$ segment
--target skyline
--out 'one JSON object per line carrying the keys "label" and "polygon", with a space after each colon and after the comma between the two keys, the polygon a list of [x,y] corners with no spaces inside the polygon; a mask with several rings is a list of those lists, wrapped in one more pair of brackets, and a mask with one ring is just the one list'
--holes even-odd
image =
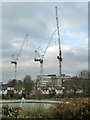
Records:
{"label": "skyline", "polygon": [[[3,81],[7,81],[14,78],[14,66],[9,62],[13,59],[11,59],[11,56],[15,50],[16,49],[20,48],[25,36],[25,33],[29,35],[28,41],[26,42],[24,46],[18,62],[17,77],[17,79],[23,79],[27,75],[31,75],[32,79],[33,79],[37,78],[35,77],[40,74],[40,66],[39,62],[35,63],[33,59],[34,59],[35,55],[34,51],[40,46],[41,46],[40,52],[45,50],[47,43],[50,39],[52,33],[56,28],[56,21],[55,6],[59,7],[58,8],[58,15],[60,27],[60,32],[61,44],[63,61],[62,62],[62,73],[68,74],[71,75],[75,75],[80,71],[86,69],[88,69],[88,3],[77,3],[79,2],[73,3],[74,2],[68,3],[24,3],[20,2],[22,3],[2,3],[2,57],[3,61],[2,68],[3,73],[2,75]],[[57,33],[56,33],[48,49],[44,59],[44,65],[43,63],[44,70],[44,74],[53,74],[53,73],[58,75],[59,71],[59,67],[57,58],[58,52],[58,46]]]}

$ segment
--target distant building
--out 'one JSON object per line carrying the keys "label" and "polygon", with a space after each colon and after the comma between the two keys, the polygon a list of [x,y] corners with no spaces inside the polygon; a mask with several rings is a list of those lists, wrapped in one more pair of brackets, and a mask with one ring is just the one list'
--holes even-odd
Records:
{"label": "distant building", "polygon": [[41,75],[37,76],[37,89],[48,87],[54,86],[58,86],[59,84],[59,78],[54,74],[50,74],[52,75]]}
{"label": "distant building", "polygon": [[[36,86],[37,90],[41,90],[42,94],[63,94],[63,90],[60,90],[59,83],[59,76],[56,76],[56,74],[52,74],[48,75],[38,75],[37,77]],[[70,78],[70,76],[66,76],[65,74],[62,74],[62,89],[64,89],[63,85],[63,81],[65,81],[65,80]]]}

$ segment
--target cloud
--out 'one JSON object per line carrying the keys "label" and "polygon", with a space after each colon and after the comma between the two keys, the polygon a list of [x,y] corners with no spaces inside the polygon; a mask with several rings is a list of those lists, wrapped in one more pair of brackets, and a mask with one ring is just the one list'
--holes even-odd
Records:
{"label": "cloud", "polygon": [[[62,12],[59,12],[61,27],[62,28],[69,29],[73,30],[73,28],[75,32],[75,29],[81,30],[82,29],[87,28],[88,24],[88,19],[85,18],[88,18],[88,11],[87,13],[88,9],[88,3],[79,2],[81,3],[75,2],[74,5],[71,1],[70,3],[66,2],[67,3],[63,3],[61,6],[61,10],[60,11]],[[81,14],[82,11],[83,14]]]}
{"label": "cloud", "polygon": [[[78,47],[77,48],[70,46],[66,46],[66,45],[62,47],[62,54],[63,60],[62,62],[63,66],[62,64],[63,71],[64,73],[68,73],[69,75],[69,71],[71,75],[71,73],[75,73],[76,71],[80,72],[78,71],[82,69],[87,69],[88,65],[87,62],[88,64],[88,53],[87,49],[82,48]],[[49,54],[46,54],[45,59],[45,66],[50,70],[50,68],[54,68],[51,70],[54,70],[54,72],[58,70],[59,66],[58,68],[58,62],[57,57],[58,53],[57,50],[58,52],[58,47],[53,46],[49,48],[47,52]]]}
{"label": "cloud", "polygon": [[86,34],[83,32],[79,32],[75,33],[71,32],[66,32],[66,34],[68,37],[77,38],[81,38],[86,37]]}
{"label": "cloud", "polygon": [[[89,0],[62,0],[64,1],[60,0],[43,0],[43,2],[84,2],[89,2]],[[34,1],[30,0],[12,0],[14,1],[10,0],[1,0],[4,2],[42,2],[41,0],[32,0]]]}
{"label": "cloud", "polygon": [[[2,3],[2,9],[3,7],[2,16],[3,23],[2,26],[2,40],[3,60],[3,81],[6,81],[10,79],[14,78],[14,66],[9,62],[12,60],[11,56],[14,52],[18,53],[24,39],[26,33],[30,34],[29,35],[29,41],[25,43],[18,61],[18,66],[17,79],[23,79],[27,73],[31,75],[34,80],[39,73],[40,75],[40,66],[39,62],[34,62],[35,54],[35,50],[40,46],[41,46],[40,50],[39,50],[42,54],[45,49],[47,45],[47,43],[50,39],[52,33],[56,27],[56,18],[55,7],[57,4],[58,8],[58,12],[60,27],[61,43],[63,60],[62,64],[63,64],[62,68],[64,73],[73,74],[81,69],[87,68],[87,51],[85,48],[87,47],[86,42],[87,44],[87,19],[86,19],[88,15],[87,8],[88,4],[86,3],[72,3],[74,2],[68,3],[61,3],[57,2],[53,3],[42,3],[44,2],[37,3],[32,2],[32,3],[23,2],[17,3],[19,2],[11,3],[13,2],[7,3]],[[44,73],[48,74],[50,73],[54,73],[58,75],[58,62],[57,57],[58,53],[58,49],[57,45],[58,45],[57,33],[56,33],[48,49],[44,59]],[[54,42],[57,41],[55,46]]]}
{"label": "cloud", "polygon": [[[71,47],[73,46],[64,45],[66,46],[62,46],[62,55],[63,59],[62,64],[62,72],[68,74],[74,75],[81,70],[86,69],[87,69],[88,65],[88,54],[86,49],[78,47],[76,48]],[[18,71],[17,75],[19,79],[20,78],[20,76],[23,80],[24,76],[22,76],[27,74],[29,73],[32,77],[33,79],[37,78],[34,76],[40,74],[40,64],[39,62],[35,62],[34,59],[34,55],[33,57],[28,55],[22,55],[19,60],[18,63]],[[59,71],[59,66],[57,65],[59,65],[57,57],[58,55],[58,46],[51,46],[47,51],[47,52],[44,58],[44,62],[43,66],[44,70],[44,74],[47,74],[54,73],[58,75]],[[6,64],[3,64],[3,75],[8,73],[9,75],[9,76],[11,79],[10,75],[11,75],[13,79],[14,75],[14,65],[12,65],[8,62],[8,58],[7,60],[5,59],[6,60],[2,62]],[[8,68],[12,68],[8,71],[11,71],[11,72],[8,72],[7,69]],[[21,72],[24,75],[21,76]],[[3,78],[4,80],[4,75]],[[32,72],[33,70],[33,74]],[[12,76],[11,74],[12,73]]]}
{"label": "cloud", "polygon": [[88,37],[86,37],[84,41],[84,43],[88,45]]}

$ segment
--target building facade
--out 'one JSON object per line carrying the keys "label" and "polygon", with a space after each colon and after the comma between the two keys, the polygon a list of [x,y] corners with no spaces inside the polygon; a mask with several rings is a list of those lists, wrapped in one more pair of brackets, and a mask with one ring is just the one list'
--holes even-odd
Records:
{"label": "building facade", "polygon": [[13,86],[12,86],[9,84],[4,84],[0,85],[0,96],[2,99],[6,98],[4,99],[13,98],[22,98],[20,97],[25,96],[25,88],[22,87],[20,90],[18,87],[18,89]]}
{"label": "building facade", "polygon": [[37,88],[38,90],[44,88],[51,87],[55,87],[59,85],[59,78],[54,74],[50,75],[41,75],[37,76]]}
{"label": "building facade", "polygon": [[[63,94],[64,87],[63,86],[61,91],[60,88],[59,84],[60,86],[59,81],[59,76],[54,75],[56,74],[51,74],[49,75],[41,75],[37,76],[37,82],[35,83],[37,83],[36,87],[37,85],[37,90],[40,90],[42,94],[47,94],[48,95],[52,94],[53,95]],[[63,79],[65,79],[65,74],[62,74],[62,82],[63,84]]]}

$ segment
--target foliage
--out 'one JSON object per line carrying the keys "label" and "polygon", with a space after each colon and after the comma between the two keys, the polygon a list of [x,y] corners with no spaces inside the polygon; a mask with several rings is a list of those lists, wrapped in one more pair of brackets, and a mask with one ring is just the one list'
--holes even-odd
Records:
{"label": "foliage", "polygon": [[31,81],[31,76],[27,75],[24,79],[23,83],[25,90],[25,92],[28,96],[31,92],[32,89],[33,91],[34,84],[32,80]]}
{"label": "foliage", "polygon": [[37,106],[29,107],[25,108],[23,112],[22,110],[19,114],[18,118],[51,118],[51,115],[49,109],[45,107],[41,104]]}
{"label": "foliage", "polygon": [[82,101],[84,100],[80,101],[76,101],[78,102],[74,101],[70,102],[72,103],[67,102],[69,103],[60,103],[56,105],[53,107],[52,107],[51,111],[52,111],[54,119],[55,118],[60,118],[62,120],[70,119],[81,120],[86,120],[87,119],[88,120],[90,116],[89,108],[90,104],[87,99],[86,100]]}
{"label": "foliage", "polygon": [[[86,80],[84,86],[83,85],[85,95],[84,98],[85,96],[90,97],[90,70],[84,70],[80,71],[80,72],[78,77],[84,79],[84,81],[86,77]],[[83,81],[82,80],[82,82],[83,82]]]}
{"label": "foliage", "polygon": [[12,118],[38,118],[44,119],[45,118],[47,120],[49,118],[54,118],[56,120],[56,119],[65,120],[89,120],[90,114],[90,101],[87,99],[81,99],[83,100],[77,99],[78,100],[73,99],[73,100],[69,102],[65,102],[56,104],[49,107],[47,107],[42,104],[35,106],[23,108],[17,107],[12,107],[14,108],[7,106],[9,105],[4,105],[2,111],[4,119],[5,117]]}
{"label": "foliage", "polygon": [[[87,79],[75,77],[73,77],[73,78],[66,81],[65,81],[64,85],[65,85],[64,95],[66,95],[68,97],[74,97],[72,98],[77,97],[88,97],[88,89],[89,91],[88,86],[88,81],[90,80]],[[78,93],[76,92],[80,91],[81,89],[82,93]]]}
{"label": "foliage", "polygon": [[14,94],[14,91],[9,91],[8,95],[11,93],[9,92],[13,92],[10,94],[13,94],[13,98],[16,98],[21,95],[18,95],[21,89],[22,90],[23,88],[23,93],[22,94],[26,95],[26,98],[28,98],[28,95],[29,97],[31,92],[34,88],[34,83],[31,79],[31,76],[27,75],[26,76],[23,81],[20,80],[18,81],[14,79],[9,82],[9,86],[12,87],[16,88],[14,89],[18,91],[16,96],[16,94]]}
{"label": "foliage", "polygon": [[2,113],[3,117],[12,118],[18,118],[16,117],[20,114],[18,113],[23,110],[21,107],[10,107],[7,105],[3,105],[2,109]]}
{"label": "foliage", "polygon": [[13,80],[9,82],[11,82],[11,86],[15,87],[17,84],[17,80],[13,79]]}
{"label": "foliage", "polygon": [[24,110],[19,112],[18,118],[29,118],[30,116],[30,107],[26,107],[28,108],[24,108]]}

